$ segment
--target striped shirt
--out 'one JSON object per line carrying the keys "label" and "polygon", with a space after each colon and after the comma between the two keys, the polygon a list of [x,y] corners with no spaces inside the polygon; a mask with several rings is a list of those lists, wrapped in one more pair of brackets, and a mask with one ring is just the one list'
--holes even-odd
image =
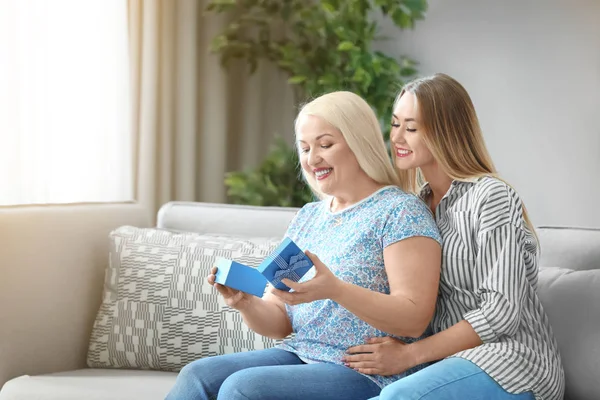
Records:
{"label": "striped shirt", "polygon": [[[510,186],[495,178],[484,177],[467,182],[455,180],[436,208],[436,219],[443,241],[443,258],[440,291],[432,326],[435,333],[446,329],[464,319],[470,323],[483,342],[480,346],[452,355],[469,360],[477,365],[510,393],[533,392],[536,399],[555,400],[564,399],[564,374],[557,343],[536,291],[538,275],[538,250],[536,237],[525,227],[522,204],[518,195]],[[421,193],[421,198],[426,202],[432,191],[426,184]]]}

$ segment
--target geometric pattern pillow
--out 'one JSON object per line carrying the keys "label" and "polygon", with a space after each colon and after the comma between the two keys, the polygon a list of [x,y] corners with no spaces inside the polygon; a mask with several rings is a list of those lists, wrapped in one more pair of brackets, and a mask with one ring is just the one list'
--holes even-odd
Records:
{"label": "geometric pattern pillow", "polygon": [[227,306],[216,290],[206,282],[206,277],[219,256],[253,267],[257,266],[281,243],[281,238],[258,238],[252,239],[229,236],[167,231],[154,228],[141,228],[123,226],[110,233],[110,246],[109,265],[106,271],[102,303],[94,323],[87,356],[87,365],[92,368],[123,368],[177,371],[190,362],[203,357],[272,347],[277,342],[248,330],[238,312]]}

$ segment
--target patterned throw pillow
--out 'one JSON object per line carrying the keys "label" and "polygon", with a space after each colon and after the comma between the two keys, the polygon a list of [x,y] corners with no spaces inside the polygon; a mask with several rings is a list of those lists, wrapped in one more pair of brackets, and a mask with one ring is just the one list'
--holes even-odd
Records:
{"label": "patterned throw pillow", "polygon": [[277,247],[281,238],[261,238],[251,239],[219,235],[173,232],[151,228],[139,228],[124,226],[110,233],[110,262],[106,272],[102,304],[95,320],[87,357],[88,366],[94,368],[129,368],[177,371],[190,362],[203,357],[235,352],[267,348],[274,345],[275,341],[256,334],[245,326],[239,313],[227,306],[216,290],[205,281],[218,256],[255,267]]}

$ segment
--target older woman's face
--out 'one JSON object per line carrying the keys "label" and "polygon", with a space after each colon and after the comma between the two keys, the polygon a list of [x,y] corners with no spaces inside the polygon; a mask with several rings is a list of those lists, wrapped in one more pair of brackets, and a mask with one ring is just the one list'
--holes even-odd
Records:
{"label": "older woman's face", "polygon": [[349,147],[341,132],[321,118],[315,116],[308,115],[300,117],[296,133],[301,165],[307,175],[314,177],[321,192],[333,196],[339,195],[350,191],[356,178],[364,174],[358,163],[356,157]]}

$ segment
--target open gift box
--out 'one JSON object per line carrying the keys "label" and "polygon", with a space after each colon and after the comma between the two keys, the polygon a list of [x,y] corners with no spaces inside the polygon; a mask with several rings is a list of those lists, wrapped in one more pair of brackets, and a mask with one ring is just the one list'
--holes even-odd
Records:
{"label": "open gift box", "polygon": [[297,245],[289,238],[285,238],[275,250],[256,268],[250,267],[232,260],[220,259],[217,264],[217,272],[215,282],[254,295],[261,298],[267,285],[269,282],[276,288],[281,290],[290,291],[291,289],[281,282],[284,278],[297,282],[312,268],[313,263]]}

